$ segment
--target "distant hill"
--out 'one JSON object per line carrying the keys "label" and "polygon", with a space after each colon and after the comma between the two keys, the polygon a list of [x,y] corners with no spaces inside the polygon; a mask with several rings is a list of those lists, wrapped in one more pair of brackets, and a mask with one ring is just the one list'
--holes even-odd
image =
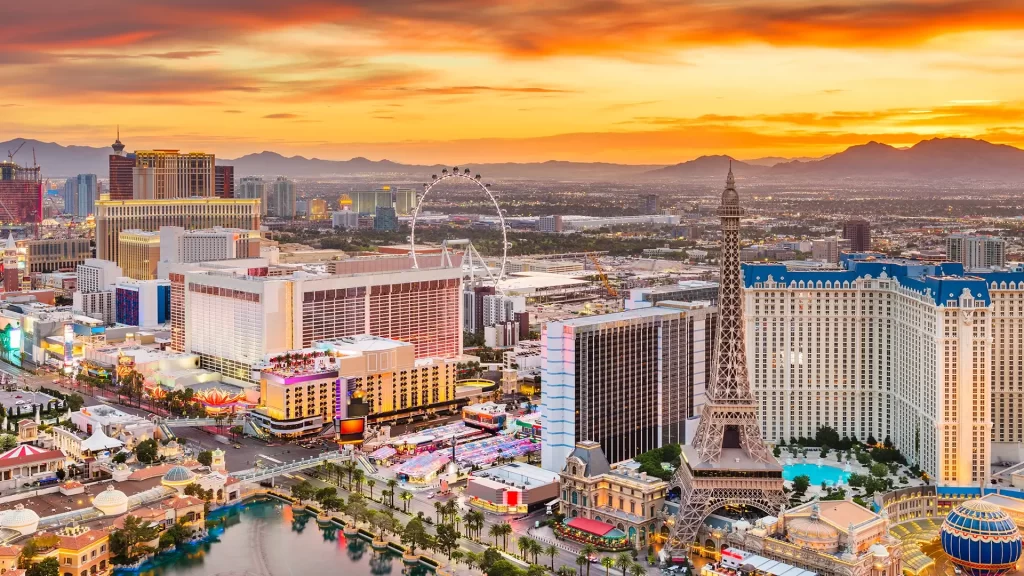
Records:
{"label": "distant hill", "polygon": [[[553,161],[530,163],[506,163],[472,164],[462,166],[491,178],[513,178],[543,180],[613,180],[631,178],[672,179],[722,178],[732,160],[734,173],[741,177],[874,178],[1024,180],[1024,150],[1011,146],[993,144],[983,140],[960,138],[937,138],[922,141],[908,148],[902,149],[876,142],[852,146],[842,152],[818,159],[789,160],[773,157],[739,161],[725,155],[712,155],[669,166]],[[270,150],[233,159],[218,159],[218,164],[234,165],[236,176],[254,175],[299,177],[396,175],[421,181],[438,172],[445,166],[403,164],[387,160],[375,161],[360,157],[347,160],[328,160],[298,156],[286,157]],[[56,143],[17,138],[0,143],[0,156],[26,142],[14,160],[22,164],[30,164],[33,147],[44,177],[60,177],[92,172],[103,178],[107,176],[110,147],[64,146]]]}
{"label": "distant hill", "polygon": [[15,162],[24,165],[31,165],[33,149],[35,149],[36,161],[42,168],[43,177],[61,177],[87,173],[92,173],[102,178],[108,177],[108,156],[114,151],[109,147],[98,148],[83,146],[63,146],[59,144],[31,139],[17,138],[0,143],[0,159],[7,160],[7,151],[14,151],[24,141],[24,145],[14,158]]}
{"label": "distant hill", "polygon": [[789,158],[773,156],[757,158],[743,160],[745,163],[757,166],[763,166],[770,167],[778,164],[795,161],[803,161],[803,162],[820,160],[829,156],[815,157],[803,157]]}
{"label": "distant hill", "polygon": [[697,178],[716,177],[721,178],[729,171],[730,164],[735,175],[739,177],[747,177],[760,175],[768,172],[771,168],[751,164],[737,160],[725,155],[713,155],[709,156],[702,156],[693,160],[645,172],[642,176],[650,178]]}
{"label": "distant hill", "polygon": [[794,161],[775,165],[769,170],[772,176],[806,176],[836,178],[886,178],[1012,180],[1024,180],[1024,150],[1010,146],[993,144],[983,140],[960,138],[937,138],[922,141],[909,148],[900,149],[873,141],[862,145],[852,146],[844,151],[821,160],[809,162]]}
{"label": "distant hill", "polygon": [[[295,177],[310,177],[334,175],[387,174],[398,174],[425,178],[453,166],[435,165],[418,165],[402,164],[386,160],[374,161],[359,157],[348,160],[325,160],[314,158],[310,159],[300,156],[285,157],[274,152],[265,151],[222,162],[235,166],[235,175],[281,175]],[[658,166],[654,165],[629,165],[606,163],[592,163],[557,161],[549,161],[537,163],[497,163],[469,164],[461,166],[493,178],[550,179],[613,179],[642,173]]]}

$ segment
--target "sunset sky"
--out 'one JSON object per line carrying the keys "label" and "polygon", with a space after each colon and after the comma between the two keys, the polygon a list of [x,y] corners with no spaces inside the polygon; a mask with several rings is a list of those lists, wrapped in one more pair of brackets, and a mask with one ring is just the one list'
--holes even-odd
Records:
{"label": "sunset sky", "polygon": [[36,3],[21,1],[5,6],[0,23],[0,140],[18,137],[95,146],[110,144],[117,124],[128,149],[169,148],[211,151],[224,158],[265,150],[335,159],[357,156],[423,163],[558,160],[671,163],[706,154],[728,153],[738,158],[818,156],[873,139],[898,146],[941,135],[959,135],[1024,146],[1024,7],[1021,0],[597,0],[587,1],[389,0],[295,1],[267,0],[52,0]]}

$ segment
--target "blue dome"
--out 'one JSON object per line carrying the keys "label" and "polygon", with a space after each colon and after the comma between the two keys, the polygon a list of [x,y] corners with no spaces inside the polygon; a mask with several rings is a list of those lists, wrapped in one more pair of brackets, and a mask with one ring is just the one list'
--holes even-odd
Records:
{"label": "blue dome", "polygon": [[981,500],[969,500],[964,502],[949,513],[941,528],[941,541],[943,549],[953,563],[969,574],[976,576],[987,576],[1005,574],[1013,570],[1022,553],[1022,537],[1015,523],[1002,509],[995,505]]}
{"label": "blue dome", "polygon": [[173,483],[189,482],[194,479],[194,475],[191,471],[181,465],[172,467],[163,477],[162,481]]}

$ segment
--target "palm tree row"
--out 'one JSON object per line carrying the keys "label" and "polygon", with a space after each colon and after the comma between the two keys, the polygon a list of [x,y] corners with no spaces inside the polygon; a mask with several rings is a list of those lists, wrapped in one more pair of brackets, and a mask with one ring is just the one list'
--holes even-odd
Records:
{"label": "palm tree row", "polygon": [[502,550],[507,552],[507,538],[512,532],[512,528],[510,524],[502,522],[504,523],[491,525],[488,531],[488,535],[494,538],[495,546],[496,548],[498,536],[502,538]]}

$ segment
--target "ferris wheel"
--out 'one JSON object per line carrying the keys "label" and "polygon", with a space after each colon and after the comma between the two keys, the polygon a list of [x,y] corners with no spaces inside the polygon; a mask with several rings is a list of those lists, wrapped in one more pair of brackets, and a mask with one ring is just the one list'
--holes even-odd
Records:
{"label": "ferris wheel", "polygon": [[[500,290],[499,283],[504,277],[507,266],[507,255],[510,244],[507,238],[507,227],[503,212],[496,199],[490,190],[490,184],[483,183],[479,174],[472,176],[469,168],[460,173],[459,167],[455,167],[449,172],[447,168],[443,169],[440,176],[432,174],[432,182],[423,184],[423,193],[416,205],[411,223],[410,246],[410,252],[413,262],[413,268],[418,268],[415,239],[417,222],[421,208],[431,191],[440,183],[450,179],[460,179],[471,183],[479,188],[493,204],[497,214],[502,237],[502,251],[496,275],[489,266],[484,266],[488,276]],[[468,250],[476,250],[470,245]]]}

